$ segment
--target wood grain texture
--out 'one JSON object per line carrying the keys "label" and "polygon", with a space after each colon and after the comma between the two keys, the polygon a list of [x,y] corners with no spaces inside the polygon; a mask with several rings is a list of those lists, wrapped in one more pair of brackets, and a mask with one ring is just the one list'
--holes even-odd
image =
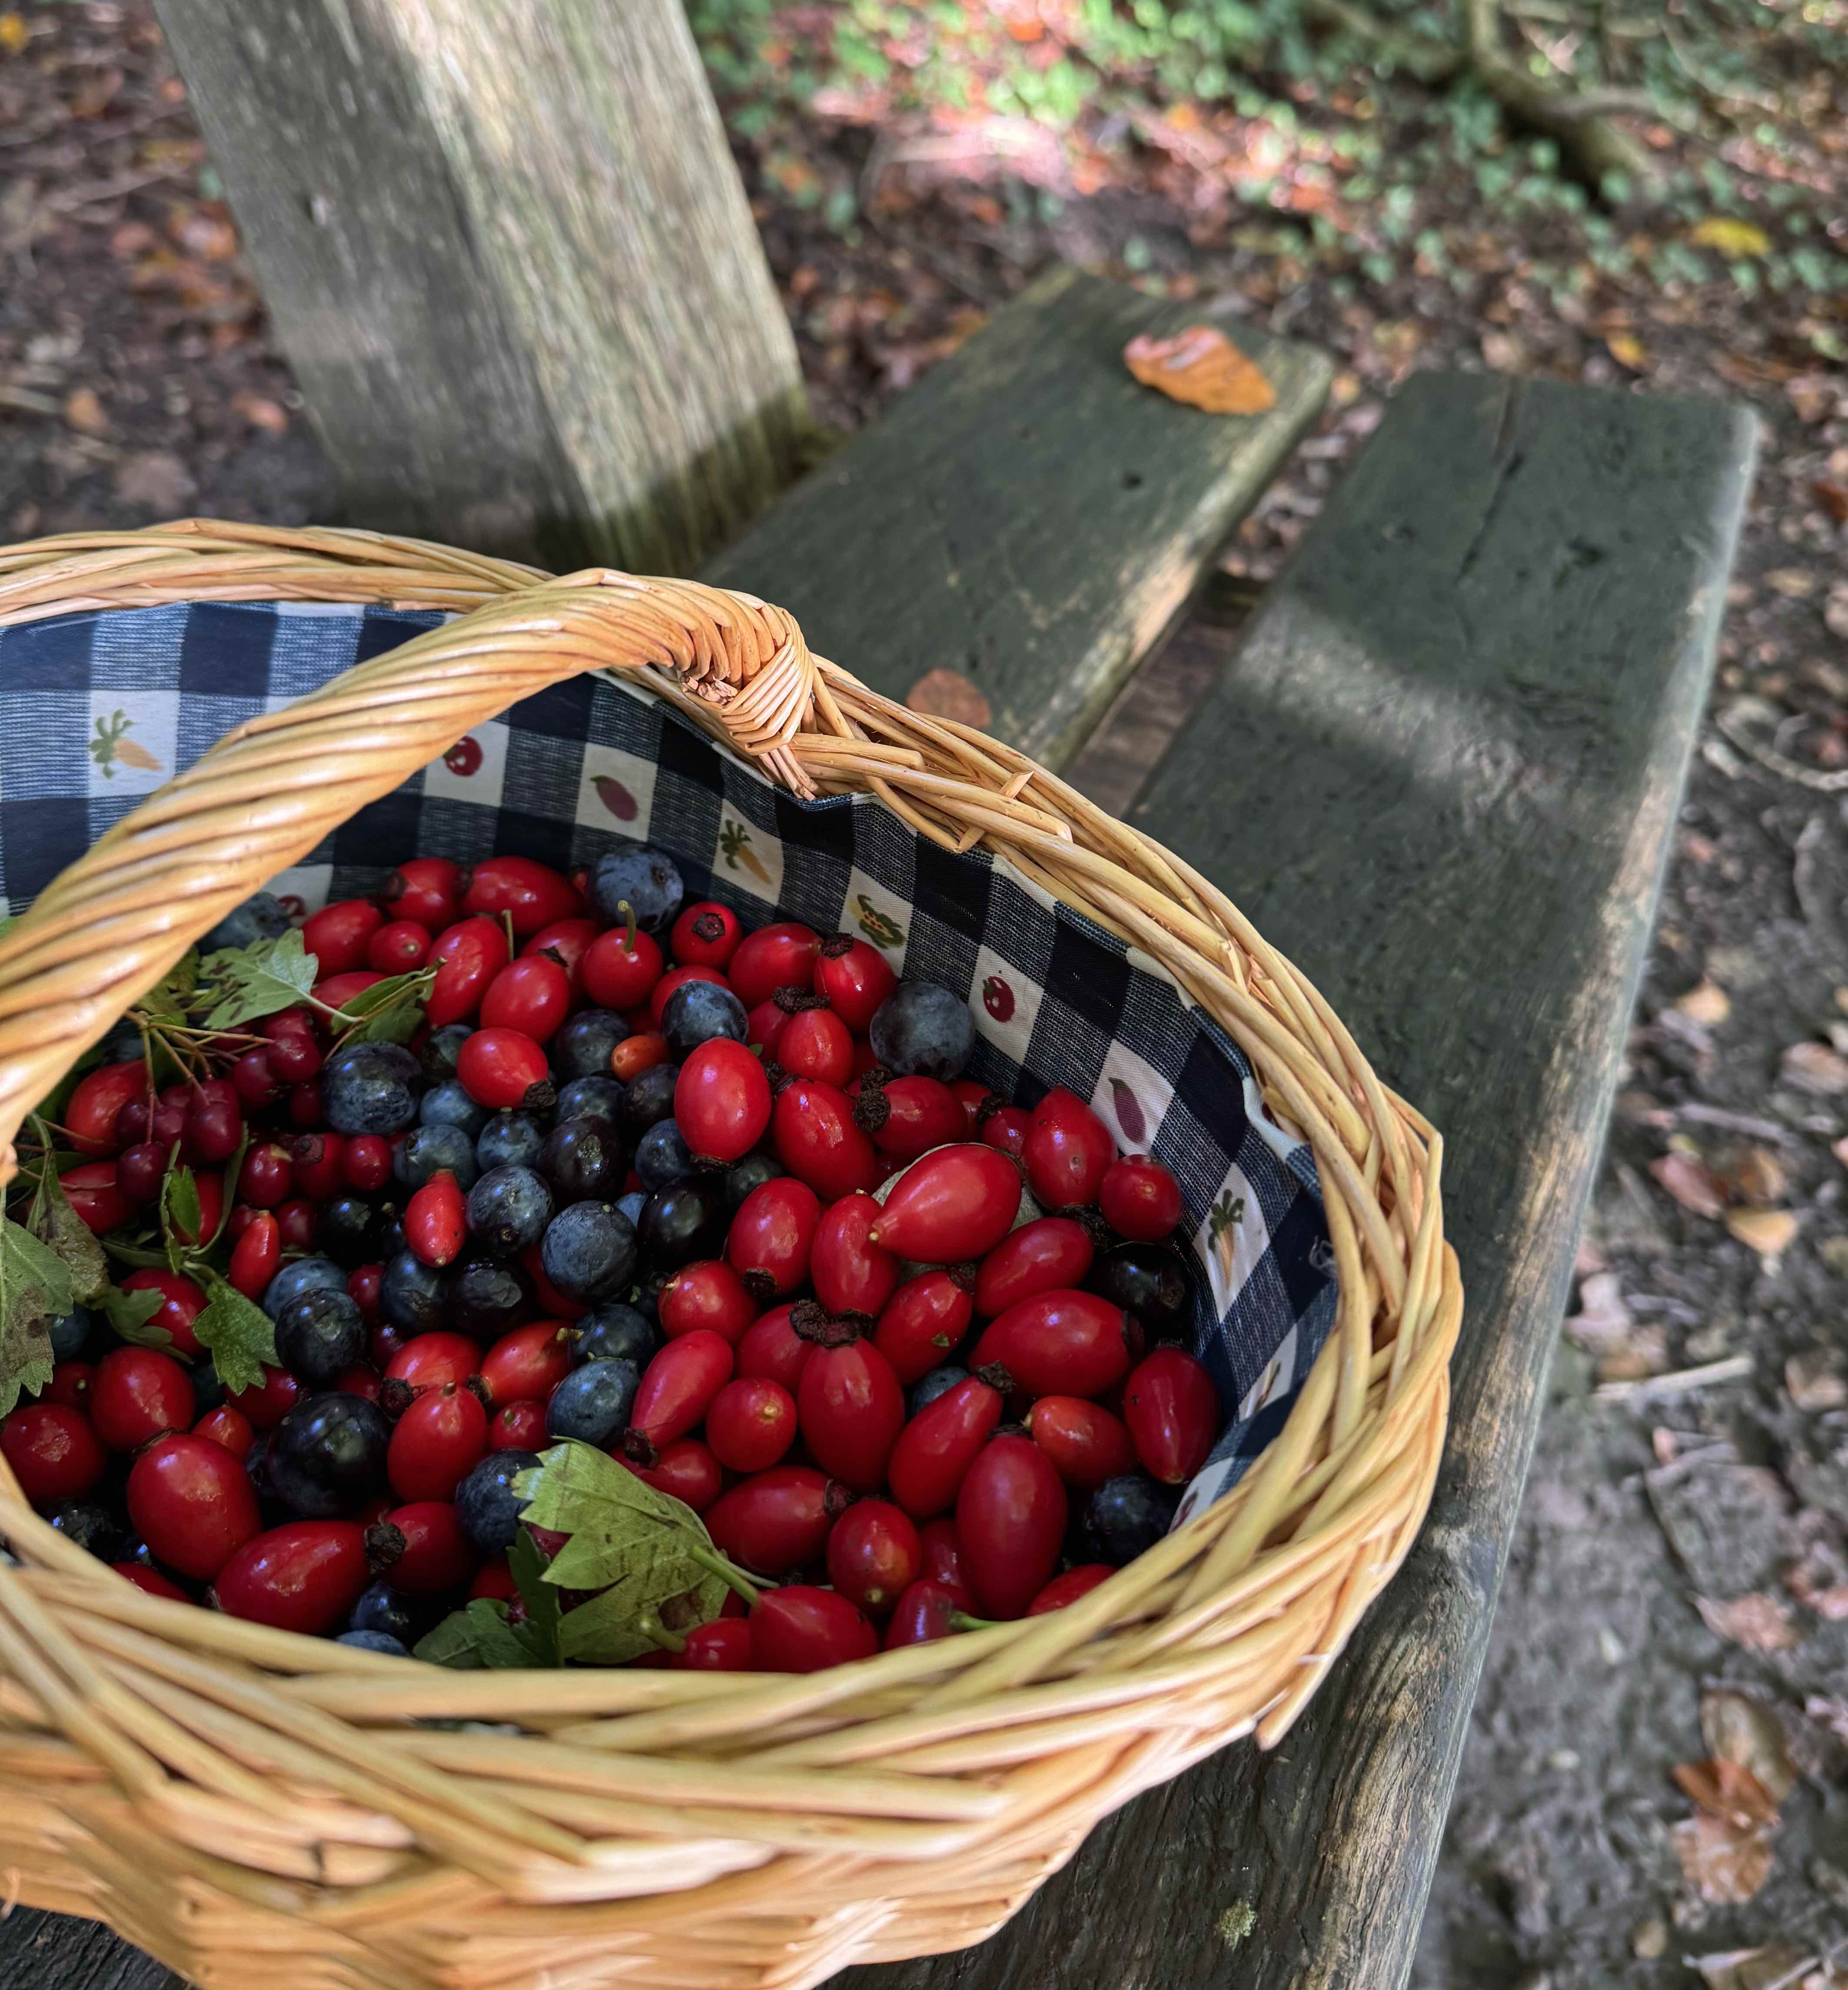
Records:
{"label": "wood grain texture", "polygon": [[602,561],[646,573],[685,572],[764,506],[791,477],[805,409],[795,351],[679,0],[159,0],[158,11],[307,407],[341,475],[353,522],[544,560],[561,569]]}
{"label": "wood grain texture", "polygon": [[1232,1982],[1250,1990],[1392,1990],[1405,1979],[1444,1825],[1697,724],[1755,448],[1752,418],[1729,406],[1431,375],[1413,379],[1257,615],[1237,656],[1175,746],[1131,819],[1202,867],[1321,987],[1381,1071],[1446,1131],[1446,1215],[1469,1293],[1445,1465],[1423,1535],[1298,1725],[1272,1757],[1236,1745],[1109,1819],[998,1937],[959,1957],[846,1972],[836,1990],[1137,1990]]}
{"label": "wood grain texture", "polygon": [[32,1908],[18,1907],[0,1922],[0,1983],[8,1990],[186,1990],[184,1979],[99,1924]]}
{"label": "wood grain texture", "polygon": [[795,613],[812,647],[900,701],[927,671],[947,667],[966,674],[991,701],[993,732],[1056,769],[1078,749],[1127,676],[1186,608],[1216,550],[1321,406],[1332,372],[1326,355],[1226,328],[1265,368],[1278,405],[1261,417],[1212,416],[1174,403],[1134,382],[1121,363],[1122,346],[1138,331],[1168,332],[1200,318],[1199,308],[1164,304],[1069,268],[1049,273],[703,570],[701,577],[777,600]]}

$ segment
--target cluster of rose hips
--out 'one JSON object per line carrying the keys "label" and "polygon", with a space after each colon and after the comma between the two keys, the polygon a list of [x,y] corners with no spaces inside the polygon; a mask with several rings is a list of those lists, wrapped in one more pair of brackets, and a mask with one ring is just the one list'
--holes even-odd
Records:
{"label": "cluster of rose hips", "polygon": [[[1106,1126],[1070,1091],[1012,1105],[963,1075],[975,1041],[968,1007],[946,989],[899,979],[875,946],[781,921],[747,934],[725,905],[688,903],[671,858],[630,844],[573,879],[527,858],[407,861],[379,897],[329,905],[302,929],[320,969],[312,1002],[270,1016],[217,1075],[157,1089],[141,1056],[116,1057],[80,1080],[60,1122],[83,1161],[63,1175],[73,1207],[98,1234],[133,1235],[180,1160],[194,1171],[197,1228],[175,1226],[185,1268],[138,1268],[120,1285],[156,1294],[164,1348],[129,1343],[82,1309],[55,1326],[53,1382],[0,1424],[0,1448],[35,1505],[141,1588],[273,1625],[402,1652],[455,1603],[486,1596],[524,1610],[507,1557],[522,1525],[514,1479],[561,1439],[594,1445],[698,1513],[723,1554],[768,1583],[749,1614],[659,1635],[659,1663],[798,1671],[1067,1604],[1159,1537],[1219,1432],[1222,1411],[1205,1368],[1182,1344],[1192,1324],[1178,1185],[1151,1158],[1120,1155]],[[227,1394],[193,1331],[216,1275],[270,1316],[280,1360],[257,1385]],[[412,1047],[331,1036],[327,1019],[382,976],[434,970]],[[273,939],[287,916],[259,893],[207,946]],[[548,1556],[565,1538],[528,1529]]]}

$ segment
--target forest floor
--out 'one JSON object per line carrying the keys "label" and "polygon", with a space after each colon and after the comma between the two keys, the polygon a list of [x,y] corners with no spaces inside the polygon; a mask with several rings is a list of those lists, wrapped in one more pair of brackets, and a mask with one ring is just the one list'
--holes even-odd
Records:
{"label": "forest floor", "polygon": [[[691,7],[822,419],[851,429],[957,345],[1048,262],[1062,258],[1329,349],[1341,368],[1326,417],[1224,555],[1255,588],[1271,578],[1395,385],[1415,368],[1457,366],[1749,400],[1763,421],[1763,455],[1728,603],[1719,671],[1632,1037],[1629,1064],[1419,1962],[1419,1990],[1572,1990],[1704,1982],[1714,1990],[1812,1990],[1848,1980],[1848,94],[1843,0],[1683,0],[1629,18],[1528,0],[1508,32],[1532,66],[1653,92],[1662,110],[1629,123],[1663,178],[1591,192],[1561,172],[1555,147],[1507,133],[1490,98],[1369,72],[1358,45],[1304,43],[1290,5],[1110,8],[1107,0],[696,1]],[[0,525],[7,538],[196,512],[285,522],[337,520],[336,498],[145,0],[70,0],[0,15]]]}

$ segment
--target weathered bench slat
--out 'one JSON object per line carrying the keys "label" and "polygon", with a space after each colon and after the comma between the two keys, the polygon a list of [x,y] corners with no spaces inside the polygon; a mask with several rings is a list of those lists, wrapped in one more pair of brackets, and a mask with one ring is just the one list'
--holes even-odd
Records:
{"label": "weathered bench slat", "polygon": [[1317,982],[1381,1069],[1447,1133],[1446,1224],[1460,1255],[1468,1299],[1446,1462],[1426,1530],[1304,1719],[1272,1757],[1236,1746],[1108,1820],[1000,1936],[958,1957],[847,1972],[839,1990],[1097,1990],[1236,1982],[1243,1990],[1391,1990],[1406,1977],[1442,1835],[1694,732],[1755,448],[1751,417],[1733,407],[1477,379],[1426,375],[1412,381],[1255,619],[1241,650],[1174,747],[1131,820],[1200,865]]}
{"label": "weathered bench slat", "polygon": [[1046,275],[701,571],[701,578],[775,599],[796,615],[813,647],[899,701],[927,671],[946,667],[967,675],[990,700],[995,732],[1055,768],[1078,749],[1124,679],[1185,609],[1217,550],[1322,405],[1333,368],[1324,353],[1228,328],[1267,372],[1278,401],[1260,417],[1214,417],[1176,404],[1132,381],[1121,362],[1123,345],[1138,331],[1169,332],[1200,318],[1199,307],[1165,304],[1067,268]]}

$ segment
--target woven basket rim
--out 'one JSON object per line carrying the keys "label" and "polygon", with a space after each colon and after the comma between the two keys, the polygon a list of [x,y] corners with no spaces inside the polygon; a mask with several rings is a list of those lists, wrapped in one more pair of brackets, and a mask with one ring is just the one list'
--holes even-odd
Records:
{"label": "woven basket rim", "polygon": [[[417,1882],[431,1900],[423,1933],[464,1926],[441,1876],[490,1882],[482,1940],[547,1903],[606,1941],[658,1937],[697,1912],[756,1928],[768,1913],[803,1922],[776,1951],[813,1958],[812,1982],[859,1954],[907,1953],[985,1933],[1105,1810],[1239,1734],[1280,1739],[1409,1545],[1428,1504],[1443,1437],[1461,1285],[1442,1226],[1440,1137],[1380,1082],[1328,1003],[1205,878],[1012,749],[972,729],[896,706],[809,649],[788,614],[747,595],[597,569],[561,578],[415,540],[202,521],[0,548],[0,625],[77,610],[195,600],[321,600],[450,610],[459,616],[230,735],[56,878],[0,942],[0,1180],[24,1112],[222,912],[484,718],[582,667],[622,671],[799,794],[870,792],[915,830],[953,849],[982,846],[1159,963],[1229,1034],[1315,1153],[1336,1266],[1338,1318],[1285,1425],[1235,1489],[1068,1609],[803,1677],[643,1671],[456,1673],[243,1623],[138,1591],[39,1519],[0,1464],[0,1529],[22,1565],[0,1571],[0,1706],[41,1751],[110,1920],[181,1967],[198,1961],[198,1932],[151,1907],[121,1846],[155,1843],[191,1883],[247,1907],[254,1876],[287,1875],[324,1902]],[[893,1898],[936,1905],[897,1948],[859,1907]],[[26,1872],[25,1892],[68,1893],[69,1859],[56,1853]],[[517,1735],[453,1735],[403,1723],[428,1719],[514,1723]],[[0,1784],[18,1781],[0,1738]]]}

